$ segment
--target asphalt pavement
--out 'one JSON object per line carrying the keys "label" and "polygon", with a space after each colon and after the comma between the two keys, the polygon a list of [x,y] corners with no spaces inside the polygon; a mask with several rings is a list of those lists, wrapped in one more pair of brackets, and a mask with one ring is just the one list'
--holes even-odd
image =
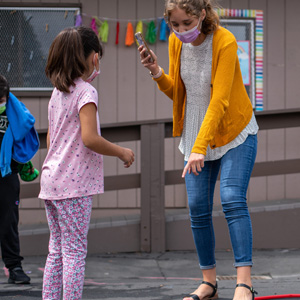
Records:
{"label": "asphalt pavement", "polygon": [[[89,255],[86,260],[86,268],[83,300],[100,299],[123,300],[135,299],[154,300],[180,300],[195,289],[201,281],[201,274],[198,265],[196,252],[190,252],[142,253],[110,253],[95,255]],[[300,249],[281,249],[279,250],[270,250],[254,251],[253,256],[254,265],[252,270],[253,278],[253,286],[258,293],[257,297],[274,296],[281,297],[283,295],[294,300],[300,295]],[[0,266],[0,300],[12,299],[23,300],[32,300],[41,299],[43,269],[45,264],[46,257],[34,256],[24,258],[23,267],[24,271],[31,277],[31,284],[27,285],[7,284],[7,272],[1,262]],[[219,291],[219,300],[232,299],[234,293],[235,279],[235,270],[233,266],[233,255],[231,251],[220,251],[216,253]]]}

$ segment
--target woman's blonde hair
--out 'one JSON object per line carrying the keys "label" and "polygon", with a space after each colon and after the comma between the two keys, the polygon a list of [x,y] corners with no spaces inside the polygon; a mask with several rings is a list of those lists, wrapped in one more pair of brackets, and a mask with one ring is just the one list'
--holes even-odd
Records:
{"label": "woman's blonde hair", "polygon": [[206,16],[202,23],[201,31],[206,35],[213,32],[218,28],[219,24],[219,17],[214,8],[219,8],[219,6],[211,0],[165,0],[165,10],[164,15],[166,22],[170,25],[169,19],[173,9],[179,8],[185,11],[187,15],[192,16],[199,18],[203,9],[206,11]]}

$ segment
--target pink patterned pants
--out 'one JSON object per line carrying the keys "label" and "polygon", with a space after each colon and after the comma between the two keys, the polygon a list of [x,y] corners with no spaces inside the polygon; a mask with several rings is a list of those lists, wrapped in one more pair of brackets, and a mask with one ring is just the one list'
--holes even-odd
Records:
{"label": "pink patterned pants", "polygon": [[61,291],[63,286],[63,300],[73,300],[82,299],[82,295],[85,269],[85,260],[87,252],[87,238],[92,206],[92,196],[60,200],[45,200],[45,206],[50,232],[49,251],[44,272],[43,283],[43,300],[59,300],[61,297]]}

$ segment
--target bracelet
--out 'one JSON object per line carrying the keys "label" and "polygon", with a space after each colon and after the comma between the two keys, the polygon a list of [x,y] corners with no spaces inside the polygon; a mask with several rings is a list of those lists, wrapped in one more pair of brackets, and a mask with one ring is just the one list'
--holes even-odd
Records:
{"label": "bracelet", "polygon": [[150,76],[155,79],[159,78],[162,74],[162,70],[160,66],[159,67],[159,72],[157,74],[153,75],[153,74],[150,70]]}

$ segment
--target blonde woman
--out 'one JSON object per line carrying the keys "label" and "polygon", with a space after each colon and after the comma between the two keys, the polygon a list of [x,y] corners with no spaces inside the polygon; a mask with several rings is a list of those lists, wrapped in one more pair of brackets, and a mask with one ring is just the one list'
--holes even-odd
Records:
{"label": "blonde woman", "polygon": [[258,127],[250,100],[244,87],[237,52],[237,43],[233,34],[219,25],[219,19],[211,0],[165,0],[165,17],[172,31],[169,40],[169,75],[159,65],[156,55],[152,52],[155,60],[152,64],[149,60],[150,56],[146,56],[143,46],[139,47],[142,64],[149,70],[159,89],[173,101],[173,136],[181,136],[179,149],[184,156],[184,167],[182,175],[185,179],[193,236],[199,259],[200,268],[203,275],[203,281],[198,288],[183,300],[214,299],[218,297],[216,276],[215,241],[212,219],[213,199],[215,185],[220,172],[220,191],[222,207],[227,221],[234,255],[234,263],[237,273],[237,282],[233,300],[253,300],[255,292],[252,286],[251,277],[252,255],[252,227],[247,205],[246,194],[257,151],[257,137]]}

